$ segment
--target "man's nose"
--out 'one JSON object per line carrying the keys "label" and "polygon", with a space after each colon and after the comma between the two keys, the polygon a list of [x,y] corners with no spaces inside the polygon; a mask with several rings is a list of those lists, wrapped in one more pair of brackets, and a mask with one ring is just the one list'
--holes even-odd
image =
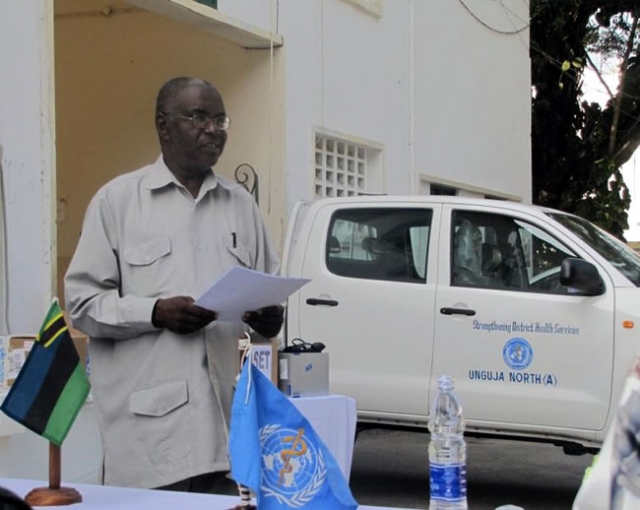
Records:
{"label": "man's nose", "polygon": [[218,130],[216,126],[215,121],[212,119],[208,119],[204,126],[205,131],[209,133],[214,133]]}

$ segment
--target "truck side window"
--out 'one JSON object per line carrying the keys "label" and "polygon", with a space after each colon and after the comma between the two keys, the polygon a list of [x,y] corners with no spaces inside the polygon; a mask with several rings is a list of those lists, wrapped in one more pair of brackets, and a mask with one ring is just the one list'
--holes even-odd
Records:
{"label": "truck side window", "polygon": [[354,278],[417,283],[425,283],[432,212],[427,209],[415,209],[378,208],[374,209],[353,208],[340,210],[334,213],[330,223],[326,244],[326,268],[335,275]]}
{"label": "truck side window", "polygon": [[451,285],[457,286],[562,294],[569,293],[567,288],[561,285],[559,278],[561,261],[567,257],[577,257],[574,253],[548,233],[528,222],[508,216],[467,211],[454,211],[452,219],[451,276]]}

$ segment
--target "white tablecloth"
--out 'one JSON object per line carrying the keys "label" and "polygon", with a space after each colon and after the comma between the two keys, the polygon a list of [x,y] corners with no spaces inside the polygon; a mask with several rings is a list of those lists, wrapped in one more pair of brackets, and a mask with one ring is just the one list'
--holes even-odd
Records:
{"label": "white tablecloth", "polygon": [[[72,510],[169,510],[183,509],[194,510],[228,510],[239,503],[239,497],[173,492],[79,484],[70,484],[64,483],[63,486],[76,488],[81,494],[84,502],[67,507]],[[47,485],[45,483],[31,480],[0,478],[0,486],[7,488],[19,496],[24,498],[31,489]],[[387,507],[358,506],[362,510],[392,510]],[[50,507],[35,507],[39,508],[52,508]]]}
{"label": "white tablecloth", "polygon": [[349,397],[338,395],[330,395],[329,396],[298,398],[291,399],[298,409],[309,421],[316,432],[328,447],[342,471],[348,482],[350,474],[353,454],[357,417],[355,400]]}

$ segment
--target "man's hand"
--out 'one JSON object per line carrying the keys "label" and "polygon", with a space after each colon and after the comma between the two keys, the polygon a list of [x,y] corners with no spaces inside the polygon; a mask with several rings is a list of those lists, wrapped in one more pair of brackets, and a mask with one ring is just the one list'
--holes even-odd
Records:
{"label": "man's hand", "polygon": [[284,308],[280,305],[265,307],[256,311],[246,312],[244,315],[242,320],[250,326],[255,331],[259,334],[267,338],[275,337],[280,331],[283,324],[284,316]]}
{"label": "man's hand", "polygon": [[187,296],[178,296],[165,299],[160,299],[157,301],[153,311],[152,322],[155,327],[168,329],[179,334],[187,334],[192,333],[202,328],[217,318],[217,313],[194,305],[194,299]]}

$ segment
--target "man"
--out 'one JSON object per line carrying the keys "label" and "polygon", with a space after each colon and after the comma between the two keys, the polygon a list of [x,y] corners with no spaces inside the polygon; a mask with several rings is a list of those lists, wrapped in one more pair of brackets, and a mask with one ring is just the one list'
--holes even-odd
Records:
{"label": "man", "polygon": [[[239,185],[214,174],[212,170],[225,146],[229,122],[220,93],[208,82],[190,78],[176,78],[164,84],[158,95],[155,120],[162,153],[154,164],[118,177],[99,190],[88,207],[79,244],[65,278],[66,301],[74,326],[89,334],[92,388],[104,449],[104,483],[112,485],[212,492],[225,480],[224,474],[228,471],[227,434],[234,379],[238,370],[238,339],[247,329],[243,324],[216,322],[216,314],[192,304],[208,285],[233,266],[243,266],[270,273],[276,272],[279,263],[253,198]],[[282,307],[274,306],[245,314],[244,321],[262,336],[274,337],[282,327]]]}

